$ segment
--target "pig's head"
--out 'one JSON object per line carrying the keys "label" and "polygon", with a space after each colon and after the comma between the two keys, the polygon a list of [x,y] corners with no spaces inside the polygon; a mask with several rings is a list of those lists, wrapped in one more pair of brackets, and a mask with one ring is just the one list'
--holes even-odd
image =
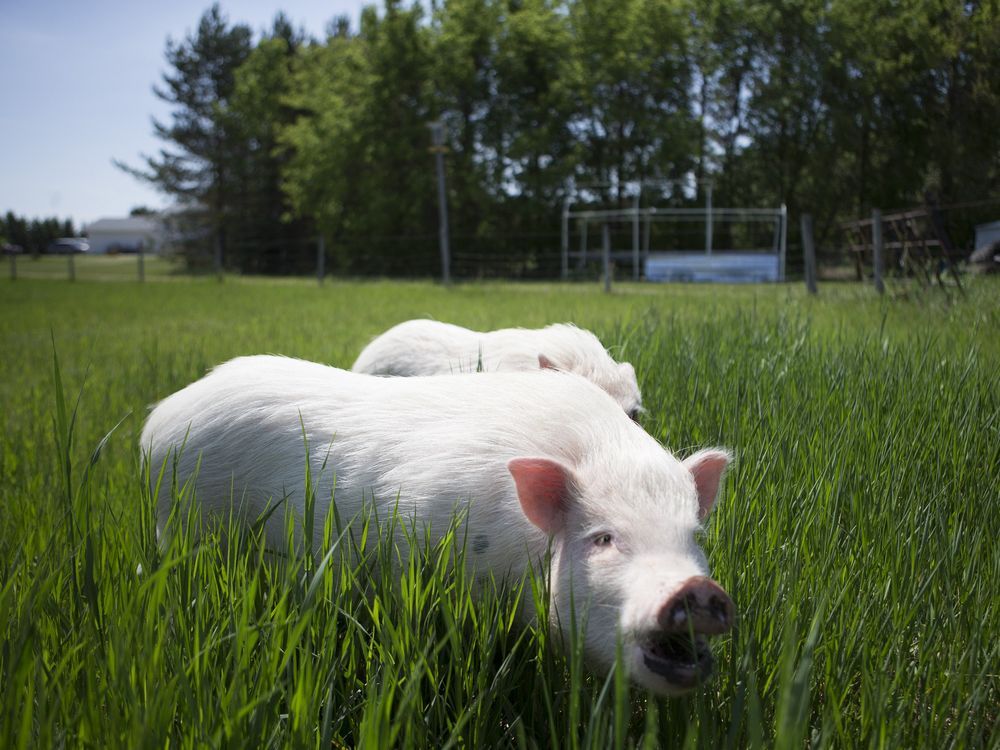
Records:
{"label": "pig's head", "polygon": [[539,366],[543,369],[561,370],[577,374],[589,380],[606,392],[618,403],[632,420],[637,422],[642,411],[641,394],[633,365],[627,362],[618,364],[604,351],[596,337],[586,332],[594,339],[595,345],[594,350],[581,357],[578,353],[562,353],[561,359],[544,353],[538,355]]}
{"label": "pig's head", "polygon": [[552,539],[551,623],[568,633],[574,608],[577,627],[583,628],[587,658],[596,666],[610,668],[615,658],[617,637],[621,636],[626,667],[633,681],[661,694],[680,694],[708,678],[714,665],[707,639],[730,629],[734,620],[734,605],[722,588],[708,577],[707,561],[695,537],[715,502],[730,455],[719,449],[702,450],[681,462],[657,445],[613,467],[605,461],[573,468],[550,458],[515,458],[508,463],[525,516]]}

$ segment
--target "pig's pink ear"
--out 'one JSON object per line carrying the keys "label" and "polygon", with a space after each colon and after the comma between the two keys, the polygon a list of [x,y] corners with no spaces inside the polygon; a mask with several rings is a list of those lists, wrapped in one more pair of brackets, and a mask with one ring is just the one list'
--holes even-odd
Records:
{"label": "pig's pink ear", "polygon": [[571,478],[570,470],[558,462],[547,458],[515,458],[508,462],[507,467],[513,477],[522,509],[528,519],[541,530],[551,535],[559,531],[565,522],[565,515],[569,505]]}
{"label": "pig's pink ear", "polygon": [[705,449],[694,454],[683,461],[684,466],[690,471],[694,478],[699,504],[699,518],[703,519],[707,517],[716,501],[724,472],[731,460],[731,456],[727,451],[719,449]]}
{"label": "pig's pink ear", "polygon": [[557,370],[559,369],[555,364],[550,358],[543,354],[539,354],[538,359],[539,365],[541,369],[546,369]]}

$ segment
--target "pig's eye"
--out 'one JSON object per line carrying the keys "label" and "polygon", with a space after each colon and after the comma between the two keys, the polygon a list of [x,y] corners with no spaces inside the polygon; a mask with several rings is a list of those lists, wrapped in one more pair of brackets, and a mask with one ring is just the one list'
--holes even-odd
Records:
{"label": "pig's eye", "polygon": [[594,544],[597,547],[602,548],[606,548],[611,546],[613,542],[613,536],[609,533],[600,533],[593,538]]}

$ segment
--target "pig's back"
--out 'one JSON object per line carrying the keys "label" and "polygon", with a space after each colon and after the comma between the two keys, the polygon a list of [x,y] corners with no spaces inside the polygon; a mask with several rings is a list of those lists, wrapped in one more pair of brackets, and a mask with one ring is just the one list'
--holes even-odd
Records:
{"label": "pig's back", "polygon": [[[176,465],[181,480],[197,472],[196,490],[201,505],[222,510],[234,496],[244,499],[252,513],[260,513],[273,498],[287,497],[297,508],[303,504],[306,453],[318,498],[329,498],[335,483],[338,508],[349,513],[360,505],[363,495],[419,513],[452,515],[455,505],[476,498],[477,513],[505,516],[529,536],[535,533],[519,512],[506,464],[511,457],[542,454],[575,466],[597,439],[622,441],[631,425],[618,406],[599,388],[571,374],[540,371],[405,378],[375,378],[295,359],[259,355],[226,362],[204,378],[162,401],[151,414],[141,435],[154,475],[177,447],[185,445]],[[161,522],[168,511],[169,481],[159,497]]]}
{"label": "pig's back", "polygon": [[468,372],[476,372],[478,364],[477,353],[483,335],[457,325],[422,319],[400,323],[379,336],[364,348],[351,368],[353,372],[387,376],[416,376]]}

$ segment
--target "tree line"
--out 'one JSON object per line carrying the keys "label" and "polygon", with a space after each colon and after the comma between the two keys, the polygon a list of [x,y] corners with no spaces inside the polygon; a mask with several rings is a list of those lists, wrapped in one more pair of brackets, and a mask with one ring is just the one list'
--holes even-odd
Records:
{"label": "tree line", "polygon": [[30,253],[36,255],[44,252],[50,243],[59,238],[77,236],[72,220],[61,220],[56,217],[38,218],[30,218],[7,211],[5,215],[0,215],[0,246],[12,245],[20,248],[20,252]]}
{"label": "tree line", "polygon": [[558,246],[559,207],[569,185],[593,185],[604,203],[627,205],[629,183],[663,184],[648,196],[659,205],[700,205],[703,196],[666,187],[665,180],[713,180],[715,205],[773,207],[785,202],[793,219],[804,210],[815,215],[819,239],[835,236],[837,221],[864,215],[873,207],[905,207],[932,197],[946,204],[1000,198],[1000,11],[995,0],[956,2],[945,0],[432,0],[430,6],[388,1],[363,9],[357,29],[345,17],[332,20],[324,40],[311,39],[280,13],[265,34],[229,21],[217,4],[205,12],[193,33],[166,45],[167,72],[154,92],[173,106],[170,120],[153,125],[165,148],[138,167],[122,165],[189,208],[191,260],[221,256],[229,267],[261,272],[295,271],[295,250],[322,232],[333,268],[346,273],[421,273],[437,269],[437,211],[428,122],[441,118],[446,127],[449,221],[454,244],[483,258],[515,259],[521,271],[546,270]]}

